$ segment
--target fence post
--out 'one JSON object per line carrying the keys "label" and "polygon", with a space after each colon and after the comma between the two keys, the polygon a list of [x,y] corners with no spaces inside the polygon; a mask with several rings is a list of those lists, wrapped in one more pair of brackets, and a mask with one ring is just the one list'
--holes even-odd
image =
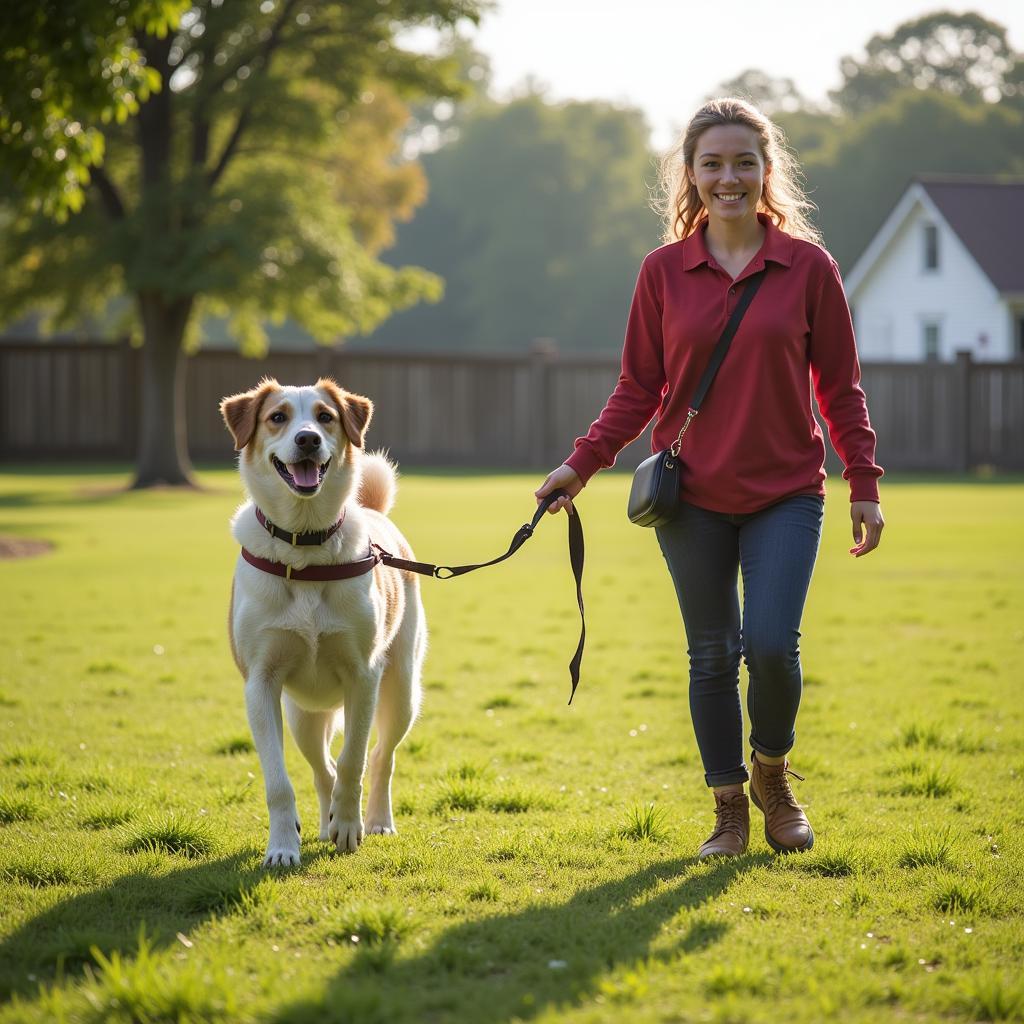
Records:
{"label": "fence post", "polygon": [[971,398],[971,383],[972,355],[970,351],[956,351],[953,396],[957,414],[954,420],[956,427],[954,438],[955,453],[954,458],[954,470],[965,473],[971,470],[971,425],[972,421]]}
{"label": "fence post", "polygon": [[529,357],[530,373],[530,446],[528,455],[530,466],[534,468],[541,468],[547,464],[550,432],[549,424],[552,413],[550,406],[552,397],[550,364],[557,354],[557,344],[553,338],[534,338],[531,344]]}
{"label": "fence post", "polygon": [[121,404],[122,434],[116,457],[134,461],[138,454],[138,441],[141,431],[139,396],[141,392],[141,348],[131,344],[130,339],[125,338],[118,342],[121,356],[121,374],[120,393],[117,398]]}

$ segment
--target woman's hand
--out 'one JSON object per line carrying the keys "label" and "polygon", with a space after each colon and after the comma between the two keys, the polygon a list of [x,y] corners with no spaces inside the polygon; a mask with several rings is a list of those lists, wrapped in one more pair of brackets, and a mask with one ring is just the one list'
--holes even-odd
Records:
{"label": "woman's hand", "polygon": [[569,514],[573,514],[572,499],[582,490],[584,485],[575,471],[567,465],[563,464],[548,475],[544,482],[535,493],[538,505],[544,497],[553,491],[561,489],[567,492],[569,497],[560,497],[549,506],[548,512],[554,514],[562,508],[567,508]]}
{"label": "woman's hand", "polygon": [[860,557],[875,549],[879,544],[884,526],[884,521],[879,503],[872,501],[856,501],[851,503],[851,514],[855,546],[849,552],[856,557]]}

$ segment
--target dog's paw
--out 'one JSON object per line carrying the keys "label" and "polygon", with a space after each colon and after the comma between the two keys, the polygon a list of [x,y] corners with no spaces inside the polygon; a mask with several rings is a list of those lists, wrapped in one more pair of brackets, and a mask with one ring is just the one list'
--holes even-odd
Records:
{"label": "dog's paw", "polygon": [[367,820],[366,829],[366,835],[393,835],[397,834],[397,829],[392,819],[388,819],[377,821],[372,820]]}
{"label": "dog's paw", "polygon": [[334,844],[339,853],[351,853],[357,850],[364,837],[364,830],[362,822],[358,820],[348,822],[334,819],[329,826],[328,837]]}
{"label": "dog's paw", "polygon": [[268,849],[262,865],[265,868],[292,867],[300,864],[300,852],[297,844],[293,847],[282,846],[272,844]]}
{"label": "dog's paw", "polygon": [[294,825],[295,833],[294,837],[286,836],[283,840],[272,832],[263,864],[263,868],[297,866],[300,862],[300,842],[301,826],[299,821],[295,820]]}

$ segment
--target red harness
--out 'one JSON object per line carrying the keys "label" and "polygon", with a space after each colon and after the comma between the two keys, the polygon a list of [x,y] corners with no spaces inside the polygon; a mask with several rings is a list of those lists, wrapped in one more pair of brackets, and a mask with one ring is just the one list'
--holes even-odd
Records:
{"label": "red harness", "polygon": [[380,550],[372,551],[368,557],[349,563],[310,566],[302,569],[296,569],[287,564],[271,561],[255,555],[243,547],[240,552],[245,561],[264,572],[291,580],[306,581],[329,581],[353,578],[367,573],[384,560],[384,553]]}

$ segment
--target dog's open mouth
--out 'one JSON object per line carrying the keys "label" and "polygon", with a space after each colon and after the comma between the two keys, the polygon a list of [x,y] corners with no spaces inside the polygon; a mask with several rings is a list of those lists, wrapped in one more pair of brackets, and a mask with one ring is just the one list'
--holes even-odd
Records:
{"label": "dog's open mouth", "polygon": [[273,465],[279,474],[292,489],[300,494],[312,494],[317,491],[331,463],[331,458],[322,464],[318,464],[311,460],[304,460],[287,465],[272,455]]}

